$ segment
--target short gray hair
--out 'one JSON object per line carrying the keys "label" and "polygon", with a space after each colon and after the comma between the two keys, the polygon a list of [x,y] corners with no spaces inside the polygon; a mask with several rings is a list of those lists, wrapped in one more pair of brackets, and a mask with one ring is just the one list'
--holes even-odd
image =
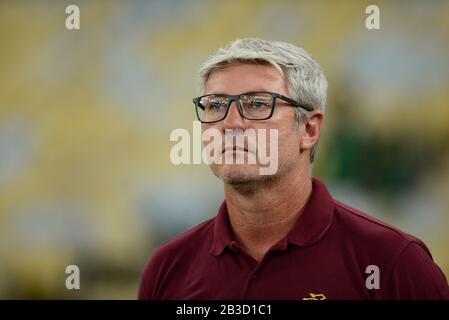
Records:
{"label": "short gray hair", "polygon": [[[205,85],[211,73],[228,65],[239,63],[261,63],[270,64],[286,77],[288,84],[288,89],[292,98],[303,104],[310,106],[315,110],[325,111],[327,92],[327,80],[320,65],[303,49],[292,44],[283,42],[256,38],[245,38],[236,40],[215,52],[201,65],[198,71],[198,88],[200,94],[204,94]],[[307,116],[307,112],[301,108],[296,108],[296,114],[297,124],[300,124],[304,116]],[[310,159],[310,163],[313,163],[318,142],[318,140],[312,148]]]}

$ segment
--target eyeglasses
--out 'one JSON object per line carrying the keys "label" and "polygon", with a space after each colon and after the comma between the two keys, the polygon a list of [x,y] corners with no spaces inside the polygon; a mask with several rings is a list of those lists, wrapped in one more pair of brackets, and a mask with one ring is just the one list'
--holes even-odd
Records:
{"label": "eyeglasses", "polygon": [[199,121],[203,123],[212,123],[220,121],[226,118],[232,101],[236,101],[238,110],[242,117],[249,120],[265,120],[272,117],[276,104],[276,99],[282,100],[293,106],[302,108],[308,111],[312,111],[313,107],[308,105],[304,105],[288,97],[277,93],[267,92],[250,92],[237,95],[215,94],[206,95],[194,98],[193,101],[195,105],[196,113]]}

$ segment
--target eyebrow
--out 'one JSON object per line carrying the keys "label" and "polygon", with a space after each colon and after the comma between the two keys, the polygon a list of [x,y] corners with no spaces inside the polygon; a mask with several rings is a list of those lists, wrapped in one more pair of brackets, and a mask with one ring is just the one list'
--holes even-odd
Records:
{"label": "eyebrow", "polygon": [[268,92],[268,93],[272,92],[276,92],[266,89],[254,89],[256,90],[244,91],[236,94],[232,94],[221,92],[216,92],[204,93],[204,95],[209,95],[213,94],[222,95],[227,95],[234,96],[249,93],[264,93]]}

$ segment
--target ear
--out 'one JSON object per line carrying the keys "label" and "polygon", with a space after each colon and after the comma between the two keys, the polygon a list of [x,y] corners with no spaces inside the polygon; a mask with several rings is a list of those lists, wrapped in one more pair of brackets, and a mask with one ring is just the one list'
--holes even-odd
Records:
{"label": "ear", "polygon": [[311,149],[318,140],[320,135],[321,129],[323,125],[324,120],[324,116],[322,112],[318,110],[310,111],[303,121],[303,132],[301,137],[300,148],[300,152]]}

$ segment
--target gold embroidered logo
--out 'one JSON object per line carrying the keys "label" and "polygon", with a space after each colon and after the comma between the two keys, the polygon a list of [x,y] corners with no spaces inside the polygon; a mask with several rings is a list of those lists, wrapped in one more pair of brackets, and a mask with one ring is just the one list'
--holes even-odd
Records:
{"label": "gold embroidered logo", "polygon": [[327,299],[325,295],[321,293],[317,294],[311,293],[309,293],[309,297],[306,297],[301,300],[325,300]]}

